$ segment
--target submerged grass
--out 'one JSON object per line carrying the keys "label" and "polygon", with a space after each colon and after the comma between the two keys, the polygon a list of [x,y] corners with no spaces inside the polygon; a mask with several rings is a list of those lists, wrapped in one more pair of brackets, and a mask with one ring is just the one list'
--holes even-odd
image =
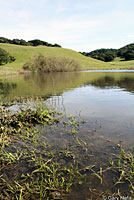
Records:
{"label": "submerged grass", "polygon": [[[10,110],[6,110],[3,108],[0,109],[0,150],[0,187],[1,185],[0,194],[0,199],[41,199],[61,199],[68,192],[77,173],[77,165],[71,163],[67,166],[64,166],[58,162],[59,156],[61,159],[62,155],[55,155],[49,149],[49,145],[45,144],[38,141],[39,137],[39,132],[36,126],[39,124],[43,126],[51,126],[52,124],[56,124],[60,122],[61,115],[55,111],[52,111],[47,107],[42,104],[38,105],[35,105],[30,108],[26,106],[24,107],[20,107],[19,111],[13,114]],[[7,169],[11,173],[9,178],[8,176]],[[22,167],[18,173],[17,169]],[[23,167],[27,170],[24,173]],[[14,179],[12,176],[15,174]]]}
{"label": "submerged grass", "polygon": [[[126,153],[122,147],[117,151],[119,156],[109,160],[109,163],[100,166],[100,164],[95,162],[93,164],[90,157],[91,153],[86,141],[81,140],[79,137],[79,129],[85,121],[84,119],[80,119],[72,116],[65,118],[63,114],[49,108],[43,101],[38,99],[39,100],[29,100],[17,102],[19,107],[17,112],[11,112],[10,105],[6,107],[1,106],[0,113],[0,199],[3,200],[7,199],[16,200],[25,200],[29,199],[34,200],[55,199],[77,199],[78,195],[74,198],[72,195],[76,189],[77,193],[82,190],[83,199],[102,199],[103,196],[109,195],[113,196],[118,195],[126,195],[134,196],[134,167],[133,152]],[[53,143],[49,143],[49,137],[52,137],[56,139],[56,132],[58,132],[57,137],[61,138],[60,143],[63,142],[57,146]],[[112,179],[108,189],[105,184],[106,177]],[[66,133],[66,140],[64,145],[65,138],[62,135]]]}

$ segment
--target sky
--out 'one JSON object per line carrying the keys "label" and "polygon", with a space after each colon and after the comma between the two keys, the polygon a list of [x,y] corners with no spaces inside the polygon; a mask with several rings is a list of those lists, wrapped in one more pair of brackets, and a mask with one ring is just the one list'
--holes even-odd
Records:
{"label": "sky", "polygon": [[0,37],[5,37],[11,39],[25,39],[26,41],[34,39],[39,39],[53,44],[56,43],[60,44],[62,47],[79,51],[83,51],[88,52],[96,49],[103,48],[119,48],[134,42],[134,0],[0,0]]}

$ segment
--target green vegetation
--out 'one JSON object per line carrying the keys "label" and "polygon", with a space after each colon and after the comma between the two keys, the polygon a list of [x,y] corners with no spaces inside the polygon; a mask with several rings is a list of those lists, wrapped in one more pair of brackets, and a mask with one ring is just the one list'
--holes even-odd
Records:
{"label": "green vegetation", "polygon": [[[62,166],[58,161],[57,155],[54,155],[51,151],[48,144],[47,144],[44,139],[41,143],[39,131],[35,126],[38,124],[45,126],[50,126],[55,123],[59,123],[61,121],[59,119],[60,115],[56,111],[52,111],[42,103],[38,104],[39,102],[34,102],[37,103],[33,108],[28,107],[24,108],[20,107],[20,112],[13,114],[9,111],[5,110],[2,107],[0,110],[0,171],[0,200],[10,199],[14,200],[19,199],[19,200],[36,199],[59,199],[68,192],[73,180],[76,175],[75,166]],[[8,170],[11,172],[11,176],[7,177]],[[24,164],[26,166],[26,170],[27,171],[23,170]],[[13,179],[11,177],[15,175]],[[17,173],[18,167],[19,169]]]}
{"label": "green vegetation", "polygon": [[81,52],[83,55],[94,58],[100,60],[101,60],[105,62],[113,61],[114,59],[117,55],[117,50],[115,49],[107,49],[101,48],[103,49],[99,49],[89,52]]}
{"label": "green vegetation", "polygon": [[[78,117],[69,116],[65,118],[64,114],[50,109],[42,99],[22,99],[21,97],[20,101],[14,101],[5,108],[3,104],[0,108],[0,199],[25,200],[29,199],[33,200],[68,199],[72,199],[71,196],[76,189],[78,194],[75,195],[75,199],[78,199],[81,190],[86,192],[81,194],[84,195],[85,199],[102,199],[103,196],[122,196],[124,195],[133,196],[134,178],[133,149],[129,152],[125,152],[121,143],[113,146],[114,155],[111,159],[106,158],[107,162],[104,163],[104,158],[101,164],[94,161],[93,148],[90,144],[91,136],[88,138],[89,133],[83,134],[82,139],[79,136],[79,128],[83,125],[84,127],[85,120]],[[10,106],[18,104],[18,112],[13,113],[9,110]],[[90,134],[94,132],[94,130],[90,130]],[[107,179],[111,182],[108,184]],[[101,154],[104,157],[104,153]]]}
{"label": "green vegetation", "polygon": [[[17,199],[22,200],[32,199],[30,200],[39,199],[41,200],[46,199],[61,199],[64,197],[66,197],[69,192],[74,180],[76,176],[80,176],[80,172],[78,170],[78,165],[72,153],[67,149],[55,152],[55,149],[51,149],[51,146],[47,143],[44,135],[43,135],[41,130],[37,128],[37,123],[41,127],[45,127],[46,130],[50,128],[52,133],[52,130],[56,124],[62,123],[66,126],[72,126],[76,127],[80,124],[72,117],[67,121],[62,121],[62,115],[56,111],[52,110],[41,100],[29,99],[19,101],[18,104],[20,106],[20,110],[14,114],[2,107],[0,109],[0,177],[0,200],[10,199],[15,200]],[[66,165],[64,165],[59,161],[65,159],[66,161]],[[8,177],[8,172],[11,173]]]}
{"label": "green vegetation", "polygon": [[38,39],[28,41],[28,42],[22,39],[14,39],[12,40],[7,38],[1,37],[0,38],[0,43],[5,43],[18,45],[31,46],[39,46],[40,45],[52,47],[62,47],[58,44],[53,44],[55,45],[45,42],[46,41],[42,41]]}
{"label": "green vegetation", "polygon": [[134,43],[127,45],[121,48],[117,51],[117,56],[123,58],[125,60],[134,60]]}
{"label": "green vegetation", "polygon": [[[106,68],[107,70],[111,66],[104,62],[84,56],[77,52],[72,50],[62,48],[52,47],[40,46],[34,47],[30,46],[12,45],[13,44],[0,43],[0,47],[6,50],[7,51],[16,58],[15,62],[4,66],[6,71],[6,67],[8,71],[18,70],[22,70],[23,65],[28,62],[34,57],[39,55],[40,54],[47,56],[57,57],[60,58],[64,58],[66,57],[70,59],[76,60],[80,65],[82,69],[98,69],[98,68],[102,69]],[[112,69],[112,66],[111,67]]]}
{"label": "green vegetation", "polygon": [[134,68],[134,61],[123,61],[122,63],[121,59],[117,58],[113,59],[115,60],[111,62],[105,62],[85,56],[75,51],[67,49],[54,47],[39,46],[35,47],[29,46],[16,45],[4,43],[0,43],[0,48],[2,48],[8,52],[8,53],[16,58],[15,62],[4,65],[4,72],[2,67],[0,70],[0,74],[7,74],[16,73],[16,71],[22,71],[23,67],[24,64],[28,62],[32,59],[40,54],[41,54],[44,56],[57,57],[62,59],[63,58],[69,58],[71,61],[72,59],[74,60],[81,65],[81,70],[90,69],[92,70],[97,69],[130,69]]}
{"label": "green vegetation", "polygon": [[44,56],[40,54],[40,55],[33,58],[33,60],[31,60],[31,62],[24,64],[23,68],[24,70],[28,70],[42,72],[60,72],[75,71],[80,70],[80,65],[75,60],[71,59],[65,57],[65,58],[52,57]]}
{"label": "green vegetation", "polygon": [[103,49],[105,48],[95,50],[90,52],[81,52],[83,55],[94,58],[100,60],[107,62],[112,61],[117,57],[119,57],[124,60],[126,61],[130,60],[134,60],[134,43],[127,45],[119,49]]}
{"label": "green vegetation", "polygon": [[[91,57],[105,62],[113,61],[115,59],[113,58],[119,57],[123,58],[125,60],[134,60],[134,43],[127,45],[119,49],[105,49],[103,48],[99,49],[89,52],[79,52],[85,56]],[[54,44],[54,45],[38,39],[30,40],[28,42],[22,39],[14,39],[12,40],[7,38],[1,37],[0,38],[0,43],[13,44],[17,45],[30,46],[39,46],[56,47],[62,47],[58,44]]]}
{"label": "green vegetation", "polygon": [[12,62],[16,60],[15,59],[13,56],[9,55],[9,53],[5,50],[1,48],[0,49],[0,65],[7,64],[8,62]]}

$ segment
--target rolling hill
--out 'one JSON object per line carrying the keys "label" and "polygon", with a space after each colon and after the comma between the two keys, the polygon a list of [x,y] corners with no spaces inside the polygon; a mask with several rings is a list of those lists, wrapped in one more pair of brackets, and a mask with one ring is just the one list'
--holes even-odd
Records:
{"label": "rolling hill", "polygon": [[[90,57],[87,57],[75,51],[69,49],[54,47],[39,46],[35,47],[31,46],[25,46],[10,44],[4,43],[0,43],[0,48],[2,48],[4,49],[17,59],[15,61],[15,62],[4,65],[4,70],[13,71],[23,70],[22,69],[23,65],[27,62],[33,57],[40,54],[51,56],[60,57],[67,57],[75,59],[79,64],[80,62],[81,68],[82,70],[89,69],[122,69],[134,68],[134,61],[121,61],[118,59],[113,60],[115,61],[109,62],[108,63],[98,60],[94,59]],[[3,66],[1,66],[0,69],[3,70]]]}
{"label": "rolling hill", "polygon": [[0,43],[0,48],[3,48],[13,56],[17,59],[16,60],[15,62],[6,64],[5,66],[7,66],[16,70],[22,69],[23,65],[27,62],[33,57],[39,54],[47,55],[50,56],[63,57],[67,57],[75,59],[76,61],[80,63],[81,67],[84,69],[94,69],[99,67],[102,68],[108,68],[109,64],[103,62],[98,60],[92,59],[94,58],[89,58],[75,51],[69,49],[54,47],[39,46],[35,47],[31,46],[25,46],[10,44],[4,43]]}
{"label": "rolling hill", "polygon": [[110,62],[114,60],[118,60],[115,58],[119,57],[120,59],[120,61],[128,61],[133,60],[134,62],[134,43],[130,43],[132,44],[129,44],[125,46],[118,49],[106,48],[97,49],[90,52],[79,52],[83,55],[88,56],[86,57],[91,57],[95,59],[107,62]]}

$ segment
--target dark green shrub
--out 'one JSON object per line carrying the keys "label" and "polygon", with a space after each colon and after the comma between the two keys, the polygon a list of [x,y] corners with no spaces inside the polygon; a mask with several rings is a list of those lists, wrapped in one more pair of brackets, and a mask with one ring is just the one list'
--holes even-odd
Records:
{"label": "dark green shrub", "polygon": [[134,60],[134,51],[129,51],[127,52],[122,56],[126,59],[125,60],[129,61],[127,60]]}
{"label": "dark green shrub", "polygon": [[16,60],[15,57],[10,55],[9,58],[10,56],[10,61],[8,62],[14,62]]}
{"label": "dark green shrub", "polygon": [[30,70],[30,61],[29,63],[25,63],[23,66],[23,69],[26,70]]}
{"label": "dark green shrub", "polygon": [[9,62],[11,62],[15,61],[15,58],[13,56],[9,55],[9,53],[3,49],[1,47],[0,49],[0,65],[5,64]]}
{"label": "dark green shrub", "polygon": [[0,65],[8,63],[10,60],[10,58],[8,52],[7,52],[3,49],[0,48]]}

